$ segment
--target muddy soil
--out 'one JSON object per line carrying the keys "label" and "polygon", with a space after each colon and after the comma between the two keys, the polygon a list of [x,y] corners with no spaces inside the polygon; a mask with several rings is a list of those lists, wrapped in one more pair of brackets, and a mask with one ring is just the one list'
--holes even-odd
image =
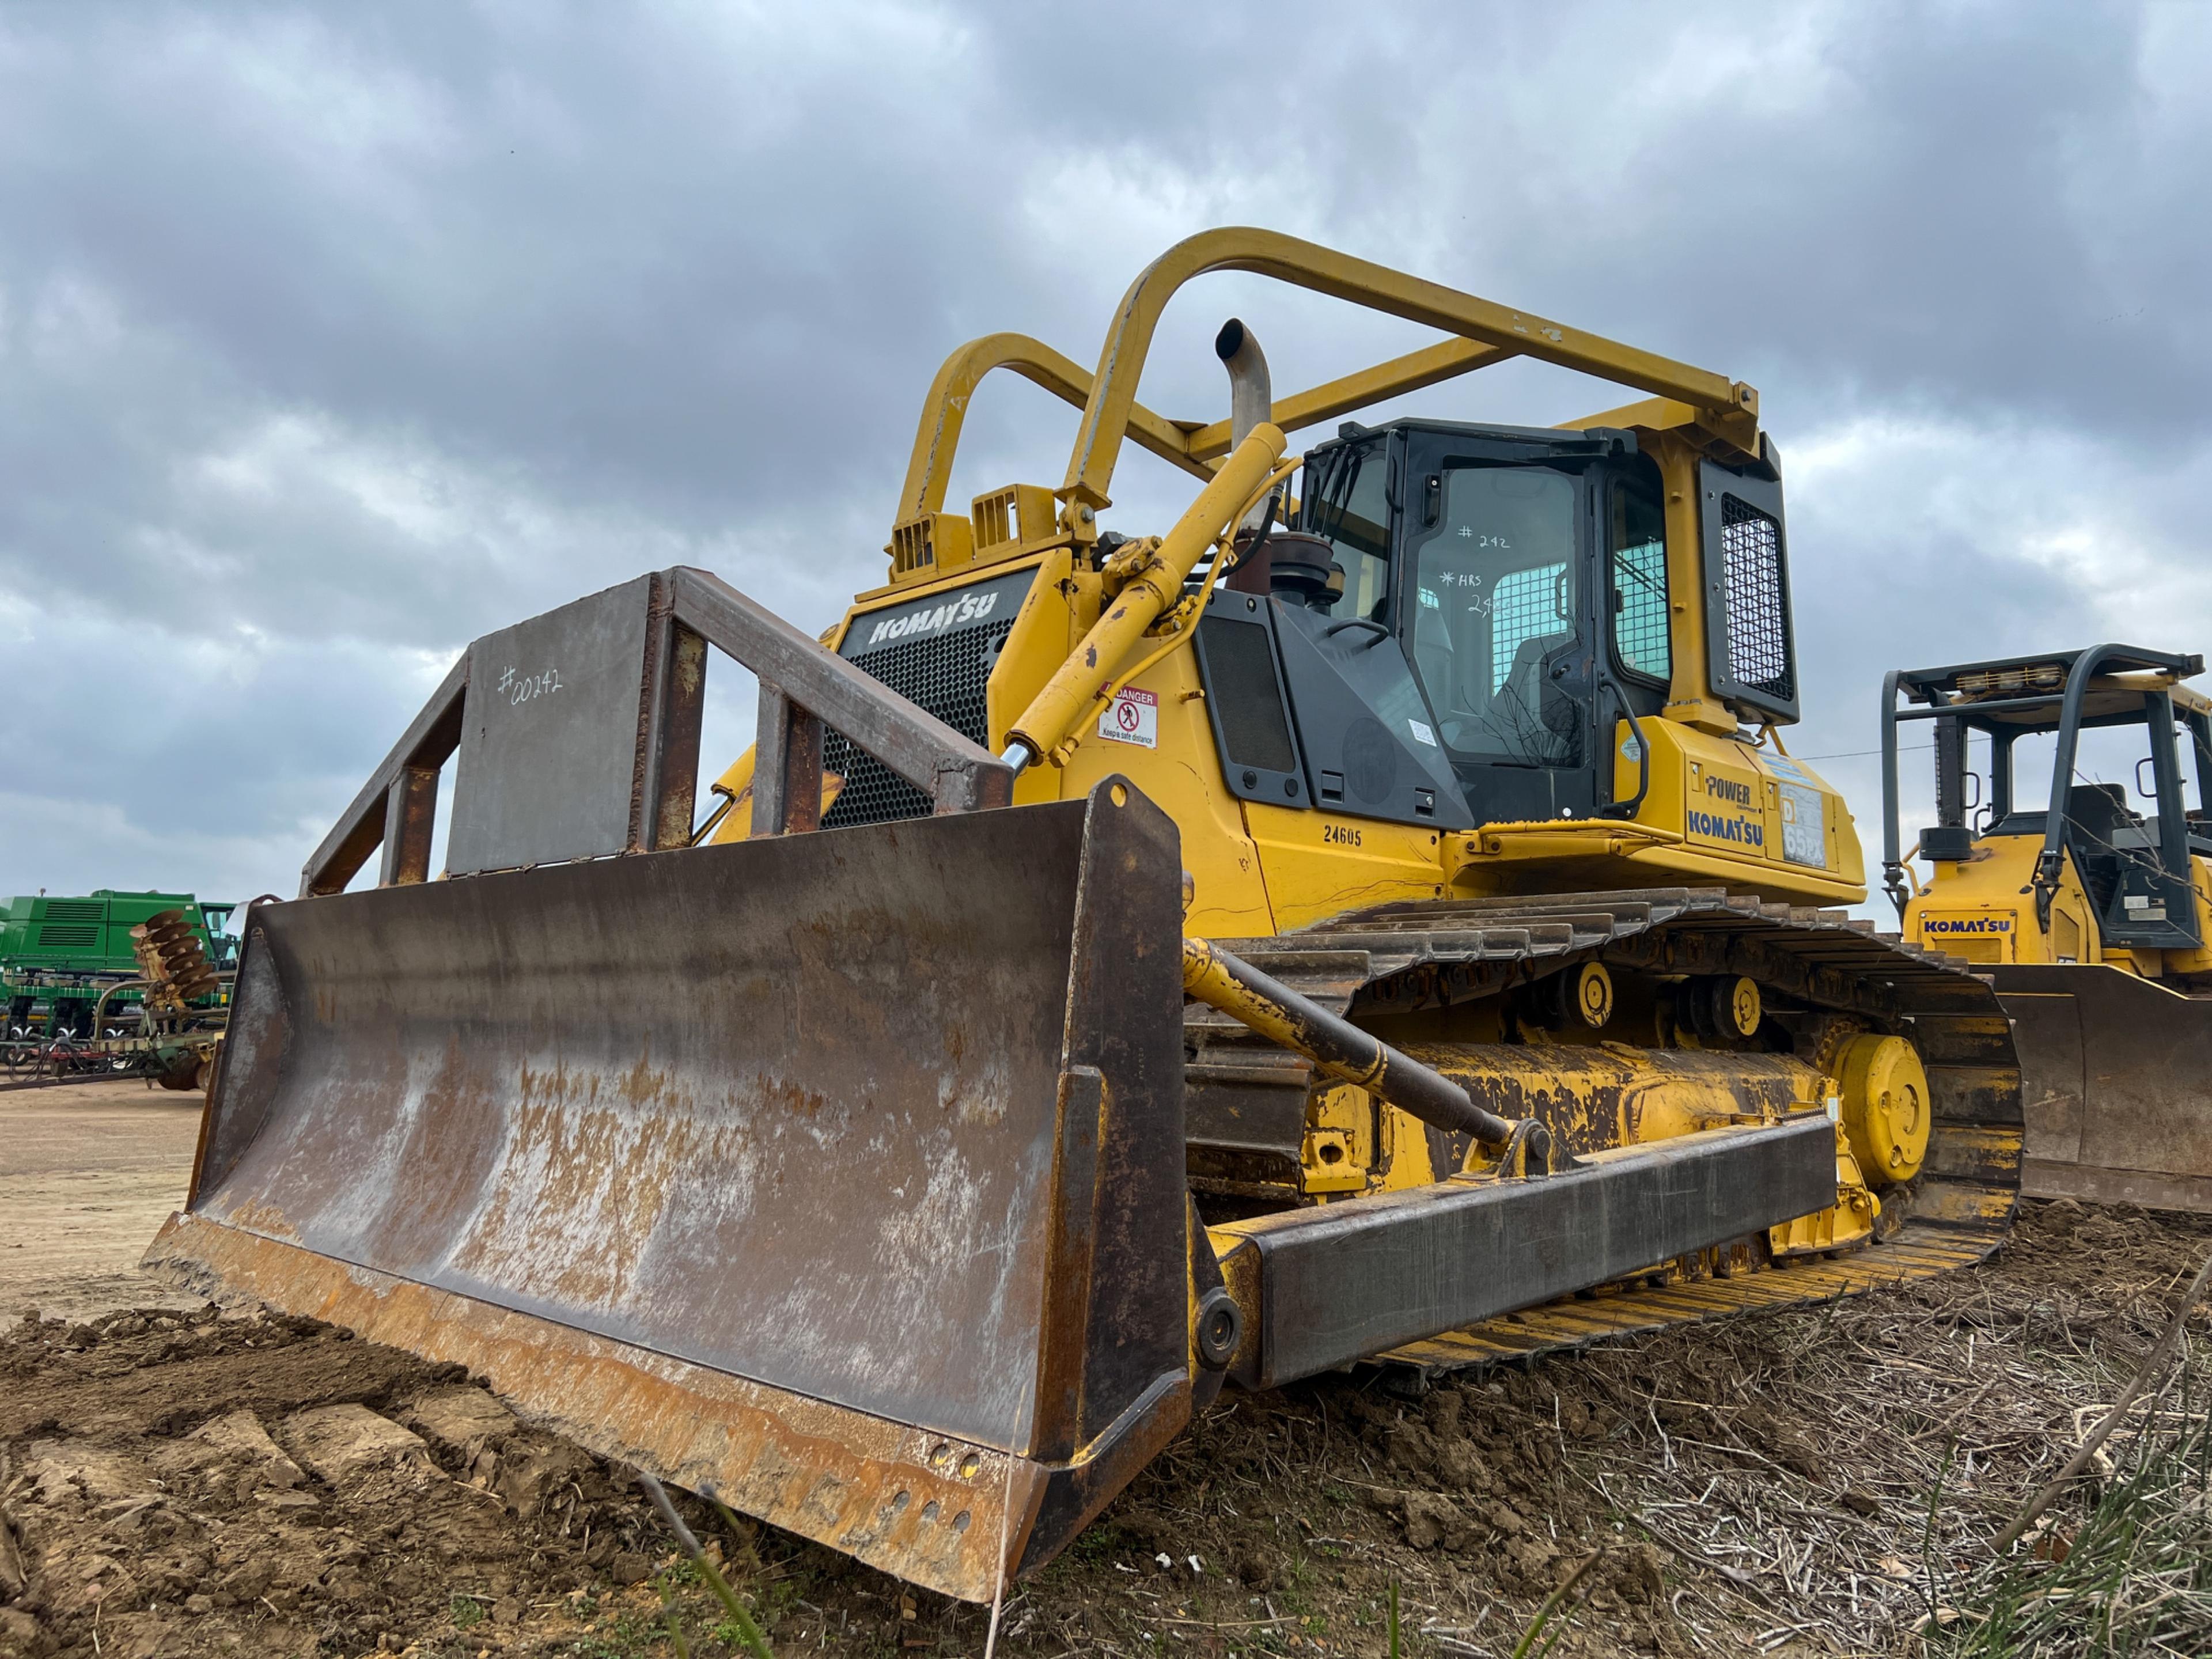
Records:
{"label": "muddy soil", "polygon": [[[998,1648],[1000,1654],[1385,1654],[1394,1595],[1406,1654],[1509,1655],[1552,1592],[1574,1580],[1550,1629],[1559,1654],[1917,1652],[1917,1626],[2126,1378],[2212,1238],[2204,1222],[2033,1206],[2008,1249],[1989,1267],[1837,1305],[1686,1328],[1403,1396],[1370,1374],[1226,1400],[1157,1462],[1059,1561],[1012,1592]],[[0,1338],[0,1654],[674,1654],[660,1611],[665,1589],[697,1656],[738,1650],[627,1472],[519,1422],[467,1377],[304,1320],[150,1311],[75,1324],[44,1319]],[[988,1614],[907,1588],[822,1548],[686,1504],[781,1652],[979,1654]]]}
{"label": "muddy soil", "polygon": [[0,1652],[115,1656],[361,1653],[431,1641],[438,1651],[584,1651],[598,1598],[642,1583],[666,1543],[650,1529],[633,1483],[565,1442],[527,1430],[464,1376],[312,1322],[282,1317],[222,1318],[210,1307],[197,1314],[115,1313],[91,1325],[27,1320],[0,1341],[0,1486],[9,1536],[0,1559]]}

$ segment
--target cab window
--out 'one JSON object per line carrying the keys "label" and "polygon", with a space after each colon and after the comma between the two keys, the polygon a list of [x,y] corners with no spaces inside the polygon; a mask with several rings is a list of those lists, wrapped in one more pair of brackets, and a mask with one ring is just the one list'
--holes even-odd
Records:
{"label": "cab window", "polygon": [[1302,493],[1302,528],[1330,541],[1345,578],[1343,594],[1328,609],[1336,617],[1382,621],[1388,609],[1390,515],[1388,497],[1388,455],[1385,445],[1376,443],[1359,447],[1346,446],[1322,450],[1308,461]]}
{"label": "cab window", "polygon": [[1415,665],[1449,749],[1462,758],[1528,765],[1569,766],[1580,764],[1580,722],[1575,705],[1552,672],[1558,653],[1572,650],[1577,629],[1576,482],[1544,467],[1448,467],[1434,483],[1439,493],[1435,529],[1417,551],[1411,597],[1417,608],[1410,630]]}
{"label": "cab window", "polygon": [[1657,470],[1646,459],[1637,472],[1614,476],[1607,483],[1607,540],[1613,591],[1613,621],[1614,653],[1621,670],[1664,684],[1671,679],[1668,596],[1662,493]]}

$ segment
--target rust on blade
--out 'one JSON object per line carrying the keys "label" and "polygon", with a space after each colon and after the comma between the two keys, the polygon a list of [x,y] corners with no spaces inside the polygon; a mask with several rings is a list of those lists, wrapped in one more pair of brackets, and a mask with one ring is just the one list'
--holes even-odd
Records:
{"label": "rust on blade", "polygon": [[1048,1470],[1029,1459],[740,1378],[539,1318],[341,1262],[300,1248],[180,1212],[162,1227],[142,1264],[148,1271],[194,1291],[251,1298],[352,1329],[368,1339],[466,1367],[532,1418],[604,1456],[631,1464],[940,1593],[988,1602],[1001,1581],[1000,1546],[1018,1562],[1045,1491]]}
{"label": "rust on blade", "polygon": [[256,910],[241,958],[239,1006],[186,1214],[163,1231],[151,1263],[196,1288],[252,1297],[471,1370],[580,1443],[933,1589],[978,1599],[1050,1557],[1188,1417],[1191,1400],[1176,841],[1173,821],[1117,781],[1082,799],[319,896]]}

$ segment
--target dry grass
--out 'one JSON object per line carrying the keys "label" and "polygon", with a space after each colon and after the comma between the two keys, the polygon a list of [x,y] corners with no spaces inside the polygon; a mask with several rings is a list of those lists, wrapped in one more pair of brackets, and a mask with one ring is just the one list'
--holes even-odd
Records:
{"label": "dry grass", "polygon": [[1931,1650],[1960,1656],[2100,1653],[2201,1656],[2212,1651],[2212,1519],[2206,1502],[2212,1487],[2212,1432],[2208,1432],[2202,1376],[2185,1370],[2170,1382],[2171,1399],[2161,1394],[2128,1414],[2128,1436],[2088,1488],[2086,1511],[2075,1524],[2038,1527],[2027,1546],[1957,1581],[1951,1599],[1935,1607],[1927,1632]]}
{"label": "dry grass", "polygon": [[[2061,1504],[2009,1563],[1992,1563],[1990,1546],[2031,1493],[2061,1467],[2136,1368],[2212,1238],[2212,1223],[2033,1206],[2002,1257],[1986,1268],[1839,1304],[1682,1329],[1451,1387],[1416,1404],[1344,1378],[1221,1407],[1141,1480],[1016,1609],[1014,1652],[1383,1652],[1383,1603],[1400,1587],[1408,1653],[1510,1656],[1548,1592],[1592,1554],[1601,1558],[1542,1637],[1557,1653],[1993,1653],[2032,1627],[2045,1652],[2103,1651],[2081,1634],[2093,1607],[2114,1607],[2112,1651],[2130,1651],[2126,1631],[2199,1632],[2194,1564],[2204,1540],[2203,1410],[2183,1418],[2172,1389],[2147,1426],[2113,1441],[2122,1474]],[[2195,1634],[2172,1651],[2212,1652],[2212,1638]]]}

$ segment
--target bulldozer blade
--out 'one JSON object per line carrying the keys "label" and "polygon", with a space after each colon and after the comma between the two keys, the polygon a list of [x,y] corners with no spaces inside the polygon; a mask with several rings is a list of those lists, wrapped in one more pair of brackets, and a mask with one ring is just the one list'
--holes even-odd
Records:
{"label": "bulldozer blade", "polygon": [[2025,1131],[2021,1190],[2027,1194],[2212,1213],[2212,1000],[2186,996],[2118,969],[2100,964],[2020,965],[1995,968],[1996,989],[2013,1024],[2022,1070]]}
{"label": "bulldozer blade", "polygon": [[190,1199],[149,1249],[147,1265],[190,1286],[322,1318],[478,1374],[527,1413],[592,1449],[943,1593],[981,1601],[1060,1548],[1189,1417],[1194,1392],[1189,1296],[1212,1270],[1184,1191],[1178,836],[1166,815],[1118,781],[1083,800],[750,841],[265,904],[251,912],[223,1066],[209,1104]]}

